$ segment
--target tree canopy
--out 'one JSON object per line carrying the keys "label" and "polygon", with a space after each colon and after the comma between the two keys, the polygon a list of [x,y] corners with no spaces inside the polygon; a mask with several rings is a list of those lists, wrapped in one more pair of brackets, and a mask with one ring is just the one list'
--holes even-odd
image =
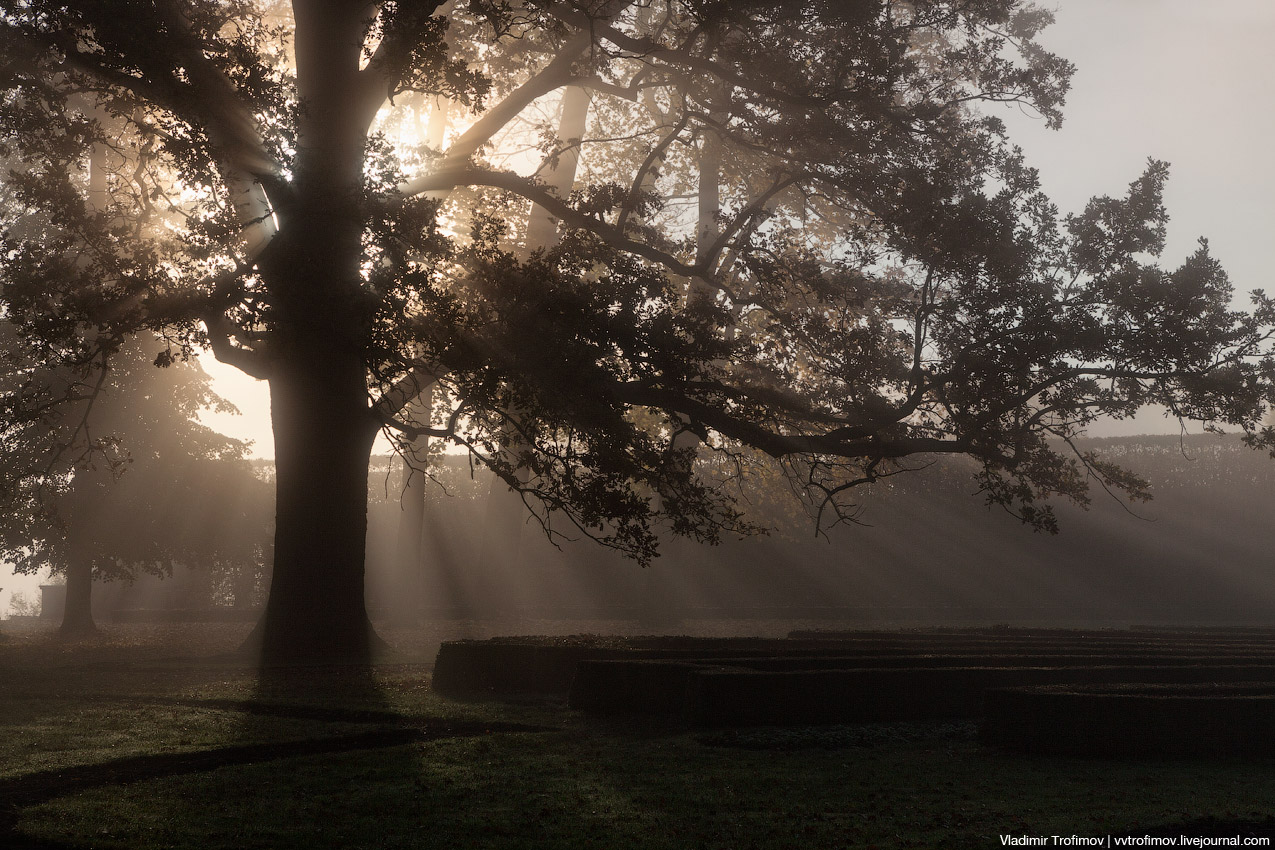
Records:
{"label": "tree canopy", "polygon": [[[158,334],[173,359],[204,350],[271,384],[279,479],[276,567],[269,620],[316,635],[351,634],[318,609],[360,617],[367,453],[378,428],[406,438],[429,435],[465,449],[511,484],[553,533],[585,533],[643,560],[653,556],[660,526],[707,541],[747,526],[737,502],[697,457],[738,476],[761,456],[782,467],[824,521],[846,515],[856,486],[948,453],[977,459],[986,496],[1048,529],[1050,495],[1083,500],[1089,480],[1142,495],[1140,480],[1069,446],[1087,424],[1157,403],[1184,417],[1240,426],[1258,444],[1272,439],[1259,425],[1270,391],[1272,302],[1258,292],[1250,312],[1233,308],[1231,284],[1204,244],[1177,269],[1160,268],[1167,165],[1151,161],[1125,192],[1061,217],[995,114],[995,103],[1021,103],[1057,127],[1072,67],[1035,42],[1051,15],[1021,0],[814,2],[731,0],[510,0],[438,3],[205,0],[0,1],[0,149],[25,220],[57,222],[57,235],[6,228],[3,309],[22,339],[44,359],[89,358],[132,333]],[[563,138],[557,112],[574,91],[588,98],[583,132]],[[100,203],[92,204],[84,165],[97,147],[111,163]],[[551,179],[568,157],[576,177],[565,193]],[[535,214],[557,221],[552,240],[536,235]],[[432,137],[420,129],[433,116],[450,124]],[[428,388],[439,403],[412,404]]]}

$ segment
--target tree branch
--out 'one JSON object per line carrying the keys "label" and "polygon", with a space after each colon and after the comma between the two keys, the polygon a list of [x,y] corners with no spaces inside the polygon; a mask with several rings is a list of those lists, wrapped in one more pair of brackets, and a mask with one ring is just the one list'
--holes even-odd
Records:
{"label": "tree branch", "polygon": [[599,236],[616,249],[637,255],[662,265],[675,274],[698,277],[704,275],[704,268],[697,265],[690,265],[655,247],[626,237],[616,226],[580,212],[540,184],[512,172],[490,170],[474,167],[464,167],[448,172],[439,172],[418,181],[418,191],[445,191],[464,185],[497,188],[511,192],[542,206],[547,212],[574,227],[587,230]]}
{"label": "tree branch", "polygon": [[845,92],[837,92],[835,96],[812,97],[799,95],[774,85],[766,86],[706,57],[685,50],[666,47],[651,39],[630,36],[610,25],[600,22],[583,12],[564,3],[550,5],[548,11],[563,22],[573,26],[590,27],[596,35],[637,57],[657,59],[676,67],[709,73],[737,87],[790,104],[806,107],[826,107],[836,102]]}
{"label": "tree branch", "polygon": [[237,326],[222,314],[215,312],[209,312],[200,318],[206,328],[210,346],[215,357],[218,361],[235,367],[246,374],[259,380],[269,380],[273,373],[272,363],[264,352],[235,345],[230,338],[237,332]]}
{"label": "tree branch", "polygon": [[387,422],[409,404],[437,382],[440,376],[435,369],[418,365],[399,379],[378,399],[373,404],[373,412]]}
{"label": "tree branch", "polygon": [[882,438],[876,436],[847,440],[836,438],[829,434],[782,434],[731,414],[721,407],[710,405],[674,391],[631,383],[614,385],[611,390],[616,399],[628,404],[656,408],[688,416],[727,437],[753,447],[775,458],[791,455],[827,455],[851,458],[897,458],[919,453],[936,454],[971,454],[1003,460],[1001,456],[979,448],[968,438],[950,439],[919,437]]}
{"label": "tree branch", "polygon": [[647,184],[648,175],[658,162],[662,161],[668,148],[686,127],[689,120],[689,114],[684,112],[682,116],[667,135],[656,144],[641,164],[636,173],[630,189],[620,209],[617,219],[617,228],[623,233],[628,219],[638,204],[643,188]]}
{"label": "tree branch", "polygon": [[[410,196],[438,190],[439,175],[454,170],[469,161],[471,157],[499,131],[536,99],[567,84],[572,78],[572,66],[591,43],[591,35],[586,31],[569,38],[551,62],[487,112],[465,131],[447,150],[438,170],[433,174],[421,176],[399,187],[400,193]],[[452,183],[447,189],[460,184]]]}
{"label": "tree branch", "polygon": [[382,34],[382,39],[359,74],[361,90],[358,97],[361,111],[373,117],[382,103],[395,92],[407,73],[414,45],[420,34],[409,25],[419,17],[443,14],[454,4],[455,0],[423,2],[412,8],[412,15],[397,19],[397,26]]}

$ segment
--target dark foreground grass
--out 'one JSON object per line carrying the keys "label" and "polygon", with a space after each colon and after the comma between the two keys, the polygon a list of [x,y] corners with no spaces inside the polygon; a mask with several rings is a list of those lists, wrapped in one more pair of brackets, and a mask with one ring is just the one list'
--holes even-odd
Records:
{"label": "dark foreground grass", "polygon": [[440,699],[424,688],[426,670],[409,664],[380,668],[372,678],[317,668],[286,672],[265,682],[231,663],[95,658],[90,664],[43,663],[39,641],[1,648],[0,724],[0,788],[11,816],[0,842],[52,847],[145,848],[688,848],[999,847],[1001,834],[1106,836],[1207,819],[1260,821],[1273,811],[1275,767],[1269,760],[1155,761],[1040,758],[981,747],[972,724],[881,724],[813,729],[700,732],[647,723],[590,720],[551,703],[464,703]]}

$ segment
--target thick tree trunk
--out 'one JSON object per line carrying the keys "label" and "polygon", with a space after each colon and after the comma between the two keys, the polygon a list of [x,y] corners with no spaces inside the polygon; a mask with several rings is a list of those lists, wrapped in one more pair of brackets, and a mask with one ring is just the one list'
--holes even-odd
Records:
{"label": "thick tree trunk", "polygon": [[81,636],[97,632],[91,609],[92,593],[92,561],[84,553],[73,552],[66,569],[66,589],[63,618],[58,632],[64,636]]}
{"label": "thick tree trunk", "polygon": [[275,438],[277,499],[274,564],[268,601],[258,632],[263,663],[284,663],[301,660],[368,661],[375,641],[365,607],[364,579],[369,455],[376,430],[368,413],[361,361],[313,353],[308,357],[295,356],[271,381],[271,411]]}
{"label": "thick tree trunk", "polygon": [[265,664],[309,660],[368,662],[375,638],[366,611],[364,582],[368,465],[377,425],[369,409],[365,362],[371,320],[370,305],[360,277],[364,148],[367,128],[384,93],[370,97],[358,73],[367,15],[362,4],[308,2],[294,4],[298,96],[304,107],[298,121],[292,202],[279,214],[280,228],[261,260],[262,276],[273,298],[277,328],[271,339],[271,411],[276,453],[276,534],[270,593],[257,637]]}

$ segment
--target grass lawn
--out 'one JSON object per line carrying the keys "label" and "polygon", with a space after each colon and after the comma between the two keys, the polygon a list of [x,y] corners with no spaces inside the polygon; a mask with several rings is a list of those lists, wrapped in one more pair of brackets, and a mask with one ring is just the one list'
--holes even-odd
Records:
{"label": "grass lawn", "polygon": [[587,718],[550,702],[488,703],[448,701],[430,692],[426,663],[386,664],[368,676],[334,668],[284,671],[262,682],[253,670],[206,654],[234,646],[236,627],[207,627],[205,654],[184,645],[175,627],[110,626],[101,639],[69,647],[37,629],[16,633],[0,623],[0,846],[103,848],[712,848],[999,847],[1001,835],[1107,836],[1185,824],[1189,836],[1201,820],[1261,820],[1275,812],[1275,765],[1268,760],[1148,761],[1032,757],[984,748],[972,723],[939,723],[717,732]]}

